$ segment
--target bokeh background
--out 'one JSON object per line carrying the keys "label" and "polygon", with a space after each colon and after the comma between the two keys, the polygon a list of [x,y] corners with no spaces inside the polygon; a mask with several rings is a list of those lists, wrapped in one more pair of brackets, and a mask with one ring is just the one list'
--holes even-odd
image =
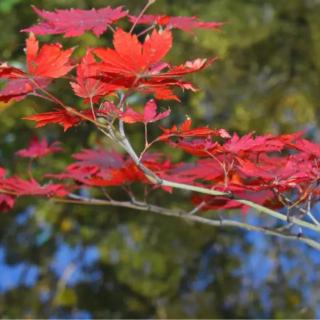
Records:
{"label": "bokeh background", "polygon": [[[261,318],[309,318],[320,317],[320,254],[307,246],[257,234],[227,229],[216,229],[172,218],[160,217],[125,209],[87,207],[63,205],[44,200],[24,199],[19,202],[14,212],[0,214],[0,316],[7,318]],[[161,106],[172,106],[174,122],[182,121],[186,114],[191,115],[197,124],[208,124],[213,127],[223,127],[232,132],[283,133],[304,130],[307,137],[319,141],[320,61],[320,0],[158,0],[149,12],[177,15],[195,15],[204,20],[227,21],[222,32],[200,31],[192,35],[175,31],[175,46],[169,56],[172,61],[178,63],[193,58],[217,55],[221,58],[213,67],[191,78],[202,90],[195,94],[184,93],[181,106],[171,102],[161,102]],[[137,14],[145,2],[138,0],[109,1],[101,0],[0,0],[0,60],[18,64],[24,61],[23,49],[26,35],[19,30],[36,22],[36,16],[31,9],[31,4],[48,10],[73,7],[84,8],[124,5]],[[35,134],[34,125],[20,118],[37,112],[49,110],[53,106],[34,98],[10,105],[0,104],[0,165],[7,167],[12,172],[23,172],[26,164],[14,155],[15,150],[25,146]],[[81,147],[93,147],[98,143],[104,144],[90,126],[77,127],[64,134],[58,126],[51,126],[36,131],[37,136],[63,140],[66,153],[42,160],[36,170],[38,177],[50,166],[53,171],[61,169],[71,160],[69,154]],[[110,33],[98,39],[91,34],[86,34],[76,39],[63,39],[59,37],[41,37],[42,41],[61,41],[67,46],[85,47],[110,43]],[[67,85],[63,83],[52,88],[70,105],[80,104]],[[186,206],[178,192],[173,196],[158,193],[156,199],[176,207]],[[131,135],[135,141],[140,141],[141,131],[133,130]],[[176,150],[173,156],[179,159],[180,153]]]}

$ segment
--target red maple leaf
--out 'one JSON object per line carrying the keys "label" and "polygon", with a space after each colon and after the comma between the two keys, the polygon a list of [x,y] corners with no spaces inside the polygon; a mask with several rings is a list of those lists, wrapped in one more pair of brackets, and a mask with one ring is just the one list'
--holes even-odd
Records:
{"label": "red maple leaf", "polygon": [[44,10],[41,10],[33,6],[33,10],[44,20],[37,25],[22,30],[22,31],[35,33],[40,35],[55,34],[64,34],[65,37],[73,37],[82,35],[86,31],[92,31],[95,35],[99,36],[106,30],[109,25],[123,17],[127,16],[127,12],[120,6],[113,9],[109,6],[104,8],[87,10],[76,9],[64,10],[56,10],[52,12]]}
{"label": "red maple leaf", "polygon": [[73,51],[73,49],[62,50],[62,46],[58,43],[52,44],[45,44],[39,51],[39,44],[35,37],[33,33],[30,33],[29,37],[26,42],[26,52],[28,72],[32,75],[35,76],[53,78],[59,78],[63,76],[69,72],[74,66],[70,64],[70,57]]}
{"label": "red maple leaf", "polygon": [[72,155],[77,161],[71,164],[66,168],[65,172],[58,174],[50,174],[46,177],[51,177],[59,179],[71,179],[84,184],[90,184],[88,181],[94,177],[99,177],[99,179],[110,179],[112,170],[116,169],[116,170],[120,169],[124,167],[125,161],[122,155],[114,151],[108,151],[101,149],[91,150],[93,149],[84,149],[79,152]]}
{"label": "red maple leaf", "polygon": [[26,42],[26,54],[27,70],[25,73],[24,71],[5,64],[0,64],[0,78],[7,79],[8,81],[5,87],[0,92],[0,101],[8,102],[10,99],[14,98],[17,100],[24,98],[28,94],[42,88],[44,88],[50,83],[52,78],[59,78],[65,75],[74,67],[70,63],[70,57],[74,49],[62,50],[61,44],[46,44],[41,48],[39,50],[39,44],[32,32]]}
{"label": "red maple leaf", "polygon": [[3,186],[3,190],[8,192],[13,193],[18,196],[46,196],[51,197],[55,196],[62,197],[68,194],[70,192],[61,184],[50,184],[40,185],[37,181],[33,179],[29,180],[25,180],[14,176],[7,179],[6,180]]}
{"label": "red maple leaf", "polygon": [[198,71],[204,68],[214,60],[199,59],[187,62],[183,65],[175,67],[171,67],[162,60],[171,48],[172,44],[172,36],[171,32],[167,30],[160,32],[154,30],[151,35],[147,37],[143,44],[139,41],[137,36],[126,32],[119,28],[115,33],[113,42],[115,49],[108,49],[100,48],[94,49],[94,53],[103,61],[99,65],[102,80],[110,84],[117,85],[117,89],[135,89],[142,92],[155,94],[155,97],[159,99],[178,99],[170,89],[174,86],[189,90],[195,90],[191,83],[181,80],[182,76]]}
{"label": "red maple leaf", "polygon": [[122,186],[125,184],[130,184],[134,182],[142,182],[147,183],[147,180],[145,176],[136,166],[131,159],[126,162],[122,168],[115,169],[109,170],[108,175],[104,174],[105,175],[98,174],[92,177],[85,182],[87,185],[104,187],[111,186]]}
{"label": "red maple leaf", "polygon": [[169,109],[165,111],[158,114],[157,113],[157,106],[154,100],[149,100],[146,104],[144,108],[144,113],[142,114],[137,112],[131,108],[129,108],[124,112],[122,113],[120,117],[124,122],[129,123],[143,122],[144,124],[155,122],[163,119],[169,116],[171,111]]}
{"label": "red maple leaf", "polygon": [[189,118],[179,127],[175,126],[175,125],[171,128],[170,129],[162,128],[162,129],[164,133],[157,138],[157,140],[167,140],[171,137],[175,136],[182,137],[202,137],[217,136],[223,138],[228,138],[230,137],[229,133],[225,130],[224,129],[220,129],[214,130],[207,127],[202,127],[191,129],[192,124],[192,120]]}
{"label": "red maple leaf", "polygon": [[36,91],[38,89],[47,87],[50,83],[52,79],[46,78],[34,77],[33,80],[27,79],[28,78],[15,79],[11,79],[7,82],[5,86],[0,92],[0,101],[7,102],[11,100],[12,99],[16,99],[14,100],[18,101],[24,98],[25,98],[26,95]]}
{"label": "red maple leaf", "polygon": [[312,156],[317,158],[317,160],[320,156],[320,145],[312,142],[305,139],[298,139],[293,145],[295,148]]}
{"label": "red maple leaf", "polygon": [[311,163],[299,155],[295,155],[287,157],[270,157],[263,155],[258,163],[254,163],[246,159],[241,159],[237,158],[237,162],[239,163],[238,170],[244,177],[254,179],[257,185],[262,186],[276,187],[284,191],[289,189],[293,189],[306,182],[311,183],[317,179],[317,175]]}
{"label": "red maple leaf", "polygon": [[235,134],[224,144],[224,151],[232,153],[237,154],[242,151],[257,152],[270,152],[281,151],[286,144],[279,139],[275,139],[272,135],[259,136],[253,137],[253,133],[250,133],[241,137]]}
{"label": "red maple leaf", "polygon": [[112,168],[119,168],[123,166],[124,160],[122,155],[114,151],[108,151],[101,149],[95,149],[97,150],[89,149],[84,149],[79,152],[72,155],[77,161],[77,165],[81,167],[95,167],[99,170],[107,169]]}
{"label": "red maple leaf", "polygon": [[[199,205],[201,203],[206,203],[202,206],[201,211],[216,210],[241,209],[244,213],[248,211],[248,206],[240,203],[235,200],[224,197],[219,197],[221,196],[216,197],[204,195],[195,195],[192,197],[192,201],[195,205]],[[262,205],[272,208],[278,209],[283,206],[275,197],[273,192],[269,190],[261,190],[263,191],[253,192],[247,191],[233,192],[233,194],[239,198],[248,200],[256,203]]]}
{"label": "red maple leaf", "polygon": [[23,77],[25,74],[25,72],[15,67],[13,67],[7,64],[7,63],[4,63],[0,64],[0,78],[7,79],[15,79]]}
{"label": "red maple leaf", "polygon": [[75,94],[80,97],[88,99],[92,99],[93,102],[97,102],[100,97],[104,96],[113,91],[117,89],[117,85],[107,83],[95,78],[100,74],[100,69],[98,65],[96,65],[96,61],[91,51],[89,49],[86,54],[82,59],[80,63],[77,68],[77,81],[70,83]]}
{"label": "red maple leaf", "polygon": [[161,26],[165,26],[170,29],[173,28],[179,29],[190,33],[194,29],[202,28],[203,29],[214,29],[216,30],[225,24],[221,22],[205,22],[201,21],[195,16],[190,17],[184,16],[178,16],[156,15],[144,15],[140,17],[132,16],[132,15],[128,17],[132,23],[139,24],[157,24]]}
{"label": "red maple leaf", "polygon": [[[207,157],[211,154],[214,154],[223,152],[223,148],[218,142],[212,141],[211,137],[209,138],[189,139],[180,139],[176,142],[170,141],[169,143],[175,147],[179,148],[191,154],[195,155],[199,157]],[[219,129],[222,130],[224,129]]]}
{"label": "red maple leaf", "polygon": [[38,158],[43,157],[51,153],[61,151],[61,147],[60,147],[58,142],[56,142],[50,145],[48,145],[48,141],[44,137],[41,141],[37,138],[33,138],[35,139],[32,139],[28,148],[19,150],[16,154],[21,157],[34,158]]}
{"label": "red maple leaf", "polygon": [[[72,108],[68,106],[68,110],[64,109],[56,109],[56,111],[46,112],[25,117],[23,119],[29,120],[37,122],[36,127],[42,127],[48,124],[55,123],[59,125],[63,126],[64,130],[65,131],[85,120],[86,119],[79,117],[81,116],[76,115],[71,112],[72,110],[77,111]],[[87,118],[92,118],[91,110],[85,110],[81,112]]]}
{"label": "red maple leaf", "polygon": [[15,198],[13,196],[5,194],[0,194],[0,212],[6,212],[12,209],[14,205],[15,201]]}

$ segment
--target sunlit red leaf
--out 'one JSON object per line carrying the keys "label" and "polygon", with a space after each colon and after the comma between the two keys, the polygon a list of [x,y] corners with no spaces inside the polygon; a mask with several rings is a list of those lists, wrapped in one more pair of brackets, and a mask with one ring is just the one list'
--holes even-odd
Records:
{"label": "sunlit red leaf", "polygon": [[45,44],[39,51],[39,46],[38,42],[33,33],[30,33],[29,37],[26,42],[27,65],[29,73],[35,76],[53,78],[58,78],[63,76],[69,72],[74,66],[70,64],[70,57],[74,49],[63,50],[61,44],[57,43],[53,44]]}
{"label": "sunlit red leaf", "polygon": [[104,96],[113,91],[118,87],[115,85],[106,83],[99,80],[95,78],[99,75],[100,70],[98,65],[95,65],[96,61],[90,50],[89,50],[83,58],[77,68],[77,81],[70,83],[75,94],[80,97],[85,98],[89,100],[92,99],[92,102],[97,102],[100,97]]}
{"label": "sunlit red leaf", "polygon": [[[71,108],[69,107],[68,111],[65,109],[56,109],[56,111],[48,112],[37,114],[30,116],[24,117],[23,119],[34,121],[36,122],[36,127],[42,127],[47,125],[53,123],[60,125],[64,128],[64,131],[66,131],[72,127],[78,124],[82,121],[84,121],[84,119],[70,112]],[[92,118],[92,116],[91,111],[87,110],[88,111],[81,112],[88,118]]]}
{"label": "sunlit red leaf", "polygon": [[1,64],[0,69],[0,78],[7,79],[7,83],[4,88],[0,91],[0,101],[8,102],[12,99],[19,100],[23,99],[27,95],[40,89],[43,89],[49,85],[52,79],[61,77],[68,73],[73,67],[70,63],[70,57],[74,49],[63,50],[61,44],[46,44],[39,49],[39,43],[32,32],[26,42],[26,50],[27,70],[26,72],[17,68],[9,66],[6,64]]}
{"label": "sunlit red leaf", "polygon": [[195,90],[191,83],[183,81],[181,78],[185,75],[202,70],[215,60],[198,59],[192,62],[186,62],[185,64],[175,67],[170,66],[162,60],[171,48],[172,44],[172,35],[170,31],[166,30],[161,32],[154,30],[151,35],[147,37],[143,43],[139,41],[137,36],[126,32],[119,28],[114,35],[114,49],[97,48],[93,52],[103,61],[99,65],[99,69],[101,74],[98,78],[111,85],[116,85],[118,89],[134,89],[149,94],[154,94],[157,99],[178,99],[172,90],[173,86],[188,90]]}

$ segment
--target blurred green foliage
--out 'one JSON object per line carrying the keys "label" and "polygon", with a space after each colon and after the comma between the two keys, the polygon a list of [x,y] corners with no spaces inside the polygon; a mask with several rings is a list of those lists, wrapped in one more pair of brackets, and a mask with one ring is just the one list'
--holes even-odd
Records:
{"label": "blurred green foliage", "polygon": [[[181,220],[116,208],[67,206],[45,201],[35,203],[33,198],[20,201],[15,213],[2,215],[0,224],[3,271],[20,266],[21,272],[11,278],[15,285],[0,287],[0,314],[6,318],[38,317],[65,318],[93,317],[98,318],[299,318],[312,318],[319,314],[319,261],[312,250],[296,244],[246,233],[188,224]],[[196,15],[205,20],[227,21],[222,32],[200,31],[190,35],[175,31],[175,46],[169,56],[176,63],[197,57],[220,56],[215,66],[191,78],[201,89],[200,93],[182,95],[182,104],[162,102],[159,105],[174,107],[172,122],[180,122],[188,114],[199,123],[243,133],[250,131],[281,133],[306,129],[310,136],[317,139],[319,132],[318,128],[320,69],[320,3],[316,0],[197,0],[158,0],[149,12],[177,15]],[[46,136],[53,140],[59,139],[64,143],[65,154],[42,160],[35,172],[39,177],[50,168],[52,172],[59,171],[70,162],[70,153],[89,146],[94,147],[97,143],[109,147],[89,126],[77,127],[64,134],[60,128],[52,126],[35,131],[32,123],[20,120],[24,116],[49,109],[53,106],[33,97],[12,105],[0,105],[0,164],[15,172],[24,173],[26,163],[13,155],[16,150],[25,146],[32,135]],[[0,0],[1,59],[17,64],[24,61],[23,51],[25,36],[19,30],[36,22],[36,16],[30,8],[31,4],[50,10],[57,8],[98,8],[106,5],[105,0]],[[44,41],[61,41],[67,46],[77,45],[79,54],[82,48],[110,43],[110,33],[98,39],[89,33],[75,39],[62,39],[58,37],[40,37]],[[184,196],[179,193],[169,195],[156,191],[153,198],[176,207],[185,207]],[[79,106],[79,100],[74,97],[66,82],[52,88],[67,104]],[[137,14],[145,2],[139,0],[121,1],[111,0],[107,5],[124,5]],[[141,134],[136,127],[131,131],[134,143],[139,144]],[[98,254],[97,258],[90,262],[87,254],[91,249]],[[66,248],[70,250],[59,259],[59,254]],[[58,271],[53,267],[55,263],[59,265]],[[178,160],[181,154],[173,154]]]}

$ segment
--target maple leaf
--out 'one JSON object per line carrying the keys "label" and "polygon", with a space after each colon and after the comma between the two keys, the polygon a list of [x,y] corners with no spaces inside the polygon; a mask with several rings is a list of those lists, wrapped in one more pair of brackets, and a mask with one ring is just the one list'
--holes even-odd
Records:
{"label": "maple leaf", "polygon": [[0,167],[0,182],[2,178],[3,179],[5,175],[6,171],[3,167]]}
{"label": "maple leaf", "polygon": [[2,63],[1,65],[0,63],[0,78],[7,79],[15,79],[23,77],[25,74],[25,72],[15,67],[11,66],[6,63]]}
{"label": "maple leaf", "polygon": [[122,7],[111,8],[110,6],[104,8],[87,10],[78,9],[62,10],[63,9],[52,11],[41,10],[33,6],[33,10],[44,20],[37,25],[21,30],[27,32],[32,32],[39,35],[56,34],[64,34],[65,37],[73,37],[82,35],[85,31],[92,31],[96,36],[100,36],[107,28],[112,23],[128,15],[126,10],[125,12]]}
{"label": "maple leaf", "polygon": [[93,178],[97,178],[101,180],[109,180],[112,174],[112,170],[116,169],[116,170],[120,169],[124,167],[125,161],[122,155],[114,151],[108,151],[101,149],[91,150],[93,149],[84,149],[79,152],[74,154],[73,153],[73,158],[77,160],[77,161],[71,164],[66,168],[65,172],[58,174],[50,174],[45,176],[60,179],[71,179],[84,184],[89,185],[93,185],[89,181]]}
{"label": "maple leaf", "polygon": [[175,125],[171,128],[170,129],[162,128],[162,129],[164,133],[157,138],[157,140],[167,140],[171,137],[175,136],[182,137],[202,137],[215,136],[223,138],[228,138],[230,137],[229,133],[225,130],[224,129],[220,129],[214,130],[207,127],[202,127],[191,129],[192,124],[192,120],[189,118],[179,127],[175,126]]}
{"label": "maple leaf", "polygon": [[[69,165],[63,173],[46,175],[48,177],[62,179],[70,179],[87,186],[94,187],[120,186],[124,184],[130,184],[135,182],[150,183],[143,172],[138,167],[131,158],[126,159],[123,155],[113,151],[108,151],[101,149],[93,150],[89,149],[85,149],[73,155],[73,156],[77,161]],[[146,153],[142,159],[143,165],[159,175],[164,175],[165,171],[171,169],[171,164],[169,160],[160,161],[158,154],[148,154]]]}
{"label": "maple leaf", "polygon": [[39,50],[39,44],[34,35],[31,33],[26,41],[26,48],[27,72],[5,64],[0,64],[0,78],[7,79],[8,81],[5,87],[0,92],[0,101],[7,102],[12,99],[21,100],[28,94],[37,90],[38,89],[42,89],[48,86],[52,79],[62,77],[74,67],[70,64],[69,59],[74,49],[62,50],[61,44],[46,44],[41,48]]}
{"label": "maple leaf", "polygon": [[139,41],[137,36],[126,32],[120,28],[115,32],[113,43],[115,49],[111,49],[97,48],[92,51],[103,61],[98,64],[101,75],[100,79],[110,84],[117,85],[117,89],[129,89],[134,88],[139,91],[155,94],[155,97],[159,99],[178,99],[170,89],[174,86],[189,90],[195,90],[191,83],[183,81],[180,78],[184,75],[198,71],[210,64],[213,60],[198,59],[194,61],[190,61],[182,65],[175,67],[171,67],[162,60],[171,48],[172,44],[172,35],[170,31],[166,30],[159,32],[155,30],[147,37],[143,43]]}
{"label": "maple leaf", "polygon": [[151,36],[147,37],[144,43],[140,43],[137,36],[126,32],[120,28],[118,28],[114,35],[113,42],[115,49],[109,49],[100,48],[94,49],[94,53],[105,62],[102,66],[106,72],[114,74],[124,75],[130,77],[130,76],[134,78],[138,75],[142,75],[147,72],[151,74],[159,71],[159,69],[164,68],[167,64],[157,65],[172,47],[172,35],[170,31],[157,32],[155,29],[152,33]]}
{"label": "maple leaf", "polygon": [[104,101],[100,106],[98,112],[97,110],[97,115],[103,117],[108,117],[115,118],[120,116],[122,112],[120,111],[114,103],[109,101]]}
{"label": "maple leaf", "polygon": [[207,138],[192,139],[190,142],[190,139],[180,139],[176,142],[170,141],[170,145],[175,146],[173,147],[179,148],[191,154],[201,157],[208,157],[208,155],[223,152],[223,148],[218,142],[214,142],[209,138],[205,137]]}
{"label": "maple leaf", "polygon": [[62,46],[58,43],[52,44],[45,44],[39,51],[39,45],[33,33],[30,33],[29,37],[26,42],[26,51],[28,72],[35,76],[53,78],[59,78],[63,76],[69,72],[74,66],[70,64],[69,60],[72,53],[73,49],[62,50]]}
{"label": "maple leaf", "polygon": [[76,95],[83,98],[92,99],[92,102],[97,102],[100,97],[104,96],[113,91],[117,89],[117,85],[105,83],[95,78],[100,73],[98,65],[95,64],[96,62],[92,53],[89,49],[86,54],[82,59],[80,63],[77,68],[77,82],[70,82],[72,88]]}
{"label": "maple leaf", "polygon": [[99,174],[92,177],[86,181],[86,184],[93,186],[107,187],[108,186],[122,186],[125,184],[130,184],[134,182],[142,182],[147,183],[147,180],[144,174],[137,167],[131,160],[130,160],[123,164],[125,165],[121,168],[109,170],[108,175],[105,174],[102,176]]}
{"label": "maple leaf", "polygon": [[163,119],[169,116],[171,111],[169,109],[165,111],[158,114],[157,113],[157,106],[154,100],[149,100],[146,104],[144,108],[144,113],[142,114],[135,111],[131,108],[129,108],[124,112],[121,114],[120,119],[127,123],[131,123],[142,122],[146,124],[149,123],[155,122]]}
{"label": "maple leaf", "polygon": [[299,139],[299,140],[295,142],[293,146],[297,149],[306,153],[313,156],[314,157],[319,158],[320,156],[320,145],[312,142],[305,139]]}
{"label": "maple leaf", "polygon": [[3,192],[6,193],[6,192],[15,194],[17,196],[46,196],[51,197],[55,196],[62,197],[68,194],[70,192],[63,185],[59,184],[50,184],[40,185],[35,179],[25,180],[19,177],[14,176],[9,178],[8,178],[3,181],[1,187]]}
{"label": "maple leaf", "polygon": [[316,176],[311,163],[299,158],[295,156],[283,157],[270,157],[263,155],[258,163],[254,163],[246,159],[237,159],[239,171],[247,177],[250,177],[256,179],[256,183],[260,185],[264,184],[273,187],[281,188],[282,191],[294,188],[304,182],[312,182],[316,177]]}
{"label": "maple leaf", "polygon": [[5,194],[1,194],[0,192],[0,212],[5,212],[10,211],[13,207],[15,202],[15,198],[13,196]]}
{"label": "maple leaf", "polygon": [[279,140],[274,139],[271,135],[253,137],[252,133],[240,137],[236,134],[231,137],[224,146],[225,151],[236,154],[241,151],[260,152],[265,152],[280,151],[284,148],[284,143]]}
{"label": "maple leaf", "polygon": [[201,29],[212,29],[217,30],[225,24],[221,22],[205,22],[201,21],[195,16],[190,17],[184,16],[178,16],[156,15],[143,15],[140,17],[130,15],[129,18],[132,23],[139,24],[156,24],[161,26],[165,26],[170,29],[174,28],[182,30],[190,33],[193,29],[203,28]]}
{"label": "maple leaf", "polygon": [[[215,197],[206,195],[195,195],[192,197],[192,201],[195,205],[199,205],[201,203],[206,203],[201,207],[200,211],[217,210],[240,209],[245,213],[246,213],[249,207],[240,203],[235,200],[224,197],[216,196]],[[244,199],[255,202],[255,203],[266,206],[270,208],[276,208],[278,209],[284,206],[275,198],[274,192],[267,190],[261,190],[263,191],[253,192],[247,191],[233,192],[233,194],[239,198]]]}
{"label": "maple leaf", "polygon": [[44,137],[41,141],[37,138],[33,138],[35,139],[32,139],[28,148],[19,150],[16,154],[21,157],[32,158],[34,159],[43,157],[51,153],[55,153],[56,152],[61,151],[61,147],[60,147],[58,142],[56,142],[50,145],[48,145],[48,141]]}
{"label": "maple leaf", "polygon": [[43,78],[35,77],[32,81],[26,78],[26,79],[20,78],[22,79],[10,79],[5,86],[0,92],[0,101],[7,102],[8,102],[12,99],[15,99],[17,101],[22,100],[27,95],[31,93],[36,91],[38,89],[47,87],[50,83],[51,79],[46,78],[48,79]]}
{"label": "maple leaf", "polygon": [[[72,113],[73,108],[69,107],[68,106],[68,110],[64,109],[56,109],[56,111],[48,112],[46,112],[25,117],[23,119],[34,121],[37,123],[36,128],[45,126],[48,124],[55,123],[59,125],[63,126],[64,130],[65,131],[78,124],[82,121],[84,121],[84,119],[79,116]],[[92,118],[92,115],[91,110],[85,110],[79,113],[85,114],[84,115],[88,118]]]}
{"label": "maple leaf", "polygon": [[112,168],[119,168],[123,166],[124,160],[122,155],[114,151],[108,151],[101,149],[95,149],[97,150],[89,149],[84,149],[79,152],[72,155],[77,161],[77,165],[81,167],[95,167],[100,170]]}

